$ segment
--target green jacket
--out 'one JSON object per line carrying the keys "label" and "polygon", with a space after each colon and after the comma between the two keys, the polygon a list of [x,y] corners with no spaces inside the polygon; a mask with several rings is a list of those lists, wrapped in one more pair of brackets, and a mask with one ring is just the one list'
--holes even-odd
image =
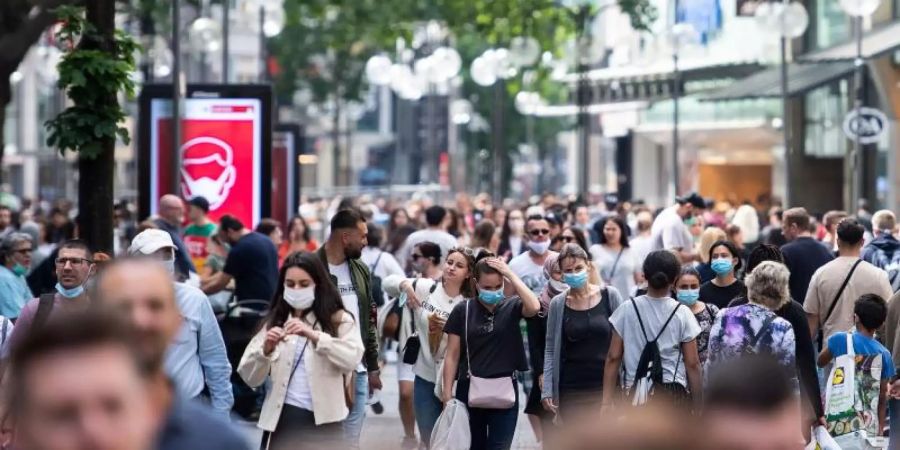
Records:
{"label": "green jacket", "polygon": [[[376,329],[377,313],[377,306],[372,296],[370,272],[366,264],[357,259],[348,259],[351,276],[351,281],[358,297],[359,313],[360,317],[356,318],[360,326],[361,336],[365,348],[364,359],[364,364],[369,372],[379,371],[378,358],[378,346]],[[328,271],[328,263],[324,243],[316,253]],[[337,286],[337,278],[330,274],[331,281]]]}

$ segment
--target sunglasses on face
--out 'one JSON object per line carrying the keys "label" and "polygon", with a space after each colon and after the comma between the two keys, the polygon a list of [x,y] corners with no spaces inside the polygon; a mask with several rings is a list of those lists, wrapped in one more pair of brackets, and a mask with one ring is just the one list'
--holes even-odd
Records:
{"label": "sunglasses on face", "polygon": [[551,234],[549,229],[535,229],[530,231],[529,230],[529,234],[533,236],[547,235]]}
{"label": "sunglasses on face", "polygon": [[411,258],[414,262],[415,261],[423,257],[423,255],[419,254],[411,254]]}

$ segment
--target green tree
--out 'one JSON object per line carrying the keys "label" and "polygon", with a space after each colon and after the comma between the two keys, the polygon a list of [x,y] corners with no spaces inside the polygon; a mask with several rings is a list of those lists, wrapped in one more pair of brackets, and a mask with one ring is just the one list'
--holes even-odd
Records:
{"label": "green tree", "polygon": [[[2,167],[5,145],[4,125],[6,117],[6,109],[12,98],[12,88],[10,77],[17,69],[25,57],[29,49],[37,42],[44,30],[56,20],[52,10],[59,5],[72,2],[68,0],[2,0],[0,4],[0,167]],[[3,175],[0,170],[0,181]]]}
{"label": "green tree", "polygon": [[57,146],[62,153],[68,150],[78,153],[79,186],[78,199],[80,236],[98,250],[111,253],[113,245],[113,202],[114,150],[117,138],[129,143],[129,133],[122,125],[126,115],[118,101],[118,94],[123,93],[130,97],[134,97],[135,87],[131,75],[135,69],[134,55],[138,47],[135,41],[123,32],[115,29],[115,0],[91,0],[85,9],[61,6],[58,11],[63,24],[56,37],[69,48],[58,67],[60,74],[58,87],[66,92],[72,104],[46,125],[50,133],[48,145]]}

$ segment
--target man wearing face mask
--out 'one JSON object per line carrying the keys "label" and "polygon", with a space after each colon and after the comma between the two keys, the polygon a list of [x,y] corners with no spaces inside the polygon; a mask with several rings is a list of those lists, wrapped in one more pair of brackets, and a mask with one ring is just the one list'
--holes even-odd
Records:
{"label": "man wearing face mask", "polygon": [[352,448],[358,448],[360,436],[365,418],[367,397],[374,391],[382,389],[378,361],[378,347],[376,331],[377,312],[373,295],[370,272],[366,264],[361,261],[362,249],[366,246],[368,229],[365,220],[357,210],[346,209],[337,212],[331,220],[330,225],[331,233],[324,245],[317,251],[317,255],[328,268],[333,282],[337,287],[342,299],[344,307],[359,323],[361,336],[365,349],[363,360],[356,368],[354,402],[349,415],[343,424],[345,437]]}
{"label": "man wearing face mask", "polygon": [[0,243],[0,256],[3,262],[0,272],[0,316],[14,319],[18,317],[22,308],[33,296],[28,286],[25,276],[31,263],[31,256],[33,249],[33,244],[30,237],[26,234],[14,232],[6,235]]}
{"label": "man wearing face mask", "polygon": [[60,314],[86,309],[89,305],[90,300],[86,291],[86,284],[95,271],[95,265],[92,257],[93,253],[87,243],[78,239],[67,241],[60,245],[55,262],[55,272],[58,280],[55,293],[44,294],[37,298],[32,299],[23,307],[10,338],[10,345],[20,341],[22,337],[40,327],[48,320]]}
{"label": "man wearing face mask", "polygon": [[[224,416],[228,415],[234,402],[230,379],[231,373],[231,366],[227,358],[225,344],[213,310],[205,294],[198,289],[183,283],[174,282],[175,300],[182,317],[182,323],[179,332],[171,342],[165,355],[165,369],[179,393],[186,398],[197,398],[210,403],[213,408]],[[175,246],[168,234],[163,230],[149,229],[137,235],[128,250],[129,256],[153,259],[162,265],[171,276],[175,272]]]}
{"label": "man wearing face mask", "polygon": [[678,250],[682,263],[688,263],[697,259],[698,255],[694,251],[694,243],[689,227],[697,220],[695,216],[701,215],[706,206],[705,200],[697,193],[690,194],[676,198],[676,204],[666,209],[657,216],[651,228],[651,238],[652,246],[651,251],[671,249]]}
{"label": "man wearing face mask", "polygon": [[543,274],[543,266],[548,257],[557,255],[557,253],[549,250],[551,229],[549,221],[539,215],[531,215],[526,219],[525,228],[526,246],[529,250],[513,258],[509,263],[510,268],[538,297],[542,291],[547,281]]}
{"label": "man wearing face mask", "polygon": [[175,262],[177,279],[182,280],[187,278],[191,272],[196,273],[196,269],[191,261],[188,249],[181,237],[182,234],[181,227],[184,222],[185,210],[184,203],[180,197],[171,194],[167,194],[160,198],[158,212],[158,217],[153,221],[157,226],[168,233],[172,241],[176,247]]}
{"label": "man wearing face mask", "polygon": [[241,221],[230,215],[221,216],[218,235],[220,240],[231,245],[223,270],[215,274],[202,283],[201,289],[208,294],[216,293],[225,288],[232,279],[235,281],[235,296],[239,301],[260,300],[270,302],[275,293],[279,268],[277,249],[268,236],[248,230]]}

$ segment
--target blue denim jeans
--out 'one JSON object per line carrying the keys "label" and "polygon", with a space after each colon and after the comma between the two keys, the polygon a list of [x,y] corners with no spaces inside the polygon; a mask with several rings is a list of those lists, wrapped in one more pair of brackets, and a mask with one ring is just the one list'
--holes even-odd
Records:
{"label": "blue denim jeans", "polygon": [[414,396],[413,401],[416,421],[420,434],[421,440],[426,446],[430,446],[430,439],[434,426],[442,411],[443,406],[441,401],[434,395],[435,383],[429,382],[416,375],[414,382]]}
{"label": "blue denim jeans", "polygon": [[355,398],[353,407],[350,411],[348,416],[343,424],[344,437],[351,449],[355,449],[359,448],[359,441],[366,415],[368,395],[368,376],[365,372],[356,374]]}
{"label": "blue denim jeans", "polygon": [[[518,383],[514,383],[514,390],[516,394],[516,401],[513,407],[504,410],[477,408],[468,408],[469,420],[471,435],[471,445],[470,450],[508,450],[512,445],[515,433],[519,411],[518,404]],[[456,398],[468,405],[468,398],[469,382],[467,378],[461,378],[457,383]]]}

